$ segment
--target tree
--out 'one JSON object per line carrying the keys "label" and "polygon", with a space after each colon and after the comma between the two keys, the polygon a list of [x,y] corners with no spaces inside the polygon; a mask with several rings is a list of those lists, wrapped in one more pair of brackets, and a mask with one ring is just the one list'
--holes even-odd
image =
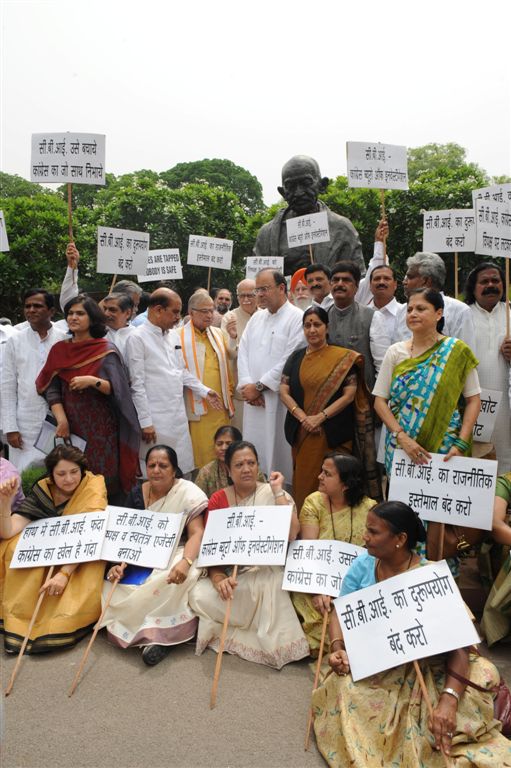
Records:
{"label": "tree", "polygon": [[15,174],[13,175],[2,172],[0,172],[0,198],[27,197],[32,197],[41,194],[53,194],[53,191],[44,187],[37,183],[33,183]]}
{"label": "tree", "polygon": [[241,205],[247,213],[252,215],[265,208],[262,197],[262,187],[258,179],[245,169],[236,165],[232,161],[224,159],[205,159],[200,161],[180,163],[167,171],[161,173],[160,176],[170,188],[176,189],[187,183],[206,183],[212,186],[221,187],[236,195]]}
{"label": "tree", "polygon": [[414,182],[424,173],[430,173],[448,168],[449,170],[464,169],[476,175],[484,174],[485,178],[485,184],[489,181],[484,171],[475,163],[468,163],[466,157],[466,150],[456,143],[450,142],[446,144],[431,143],[415,148],[408,149],[408,171],[409,181]]}

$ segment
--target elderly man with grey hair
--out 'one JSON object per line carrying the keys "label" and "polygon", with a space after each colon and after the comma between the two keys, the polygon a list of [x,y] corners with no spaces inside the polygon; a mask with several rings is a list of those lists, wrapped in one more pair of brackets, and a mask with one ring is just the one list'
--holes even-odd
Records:
{"label": "elderly man with grey hair", "polygon": [[132,316],[134,305],[132,298],[128,293],[114,292],[105,297],[101,302],[101,306],[106,318],[107,332],[107,337],[118,349],[124,360],[126,343],[128,335],[132,332],[133,328],[130,324],[130,320]]}
{"label": "elderly man with grey hair", "polygon": [[[432,288],[442,293],[444,301],[444,318],[445,322],[443,332],[446,336],[452,336],[465,342],[471,349],[475,349],[475,328],[471,312],[467,305],[457,299],[443,294],[446,272],[445,265],[441,257],[434,253],[426,252],[418,252],[407,259],[407,270],[403,283],[404,291],[407,297],[416,289],[424,287]],[[392,344],[412,337],[406,323],[407,304],[400,307],[396,315],[395,329]]]}

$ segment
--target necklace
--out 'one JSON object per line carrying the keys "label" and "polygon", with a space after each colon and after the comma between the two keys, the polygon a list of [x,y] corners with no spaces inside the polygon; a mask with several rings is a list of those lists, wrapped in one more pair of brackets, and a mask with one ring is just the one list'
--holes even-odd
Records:
{"label": "necklace", "polygon": [[[436,334],[435,333],[435,338],[433,338],[430,344],[427,339],[426,342],[429,345],[423,351],[430,349],[433,345],[439,341],[441,337]],[[410,355],[413,359],[414,355],[414,338],[412,337],[410,352]]]}
{"label": "necklace", "polygon": [[312,349],[309,347],[307,347],[305,354],[308,355],[312,354],[313,353],[321,351],[323,349],[328,346],[328,343],[326,341],[322,346],[316,349]]}
{"label": "necklace", "polygon": [[[256,487],[253,493],[251,502],[247,503],[249,504],[245,504],[242,506],[253,506],[255,502],[255,498],[257,490],[257,484]],[[236,506],[240,506],[240,499],[238,499],[238,495],[237,495],[235,487],[233,485],[233,490],[235,498],[235,504]],[[246,499],[241,499],[241,501],[245,501],[248,497],[248,496],[244,498]]]}
{"label": "necklace", "polygon": [[[331,502],[330,497],[327,496],[328,500],[331,522],[335,540],[339,540],[337,537],[335,527],[333,516],[332,506]],[[352,543],[353,527],[353,509],[350,505],[350,528],[349,543]]]}
{"label": "necklace", "polygon": [[162,503],[159,509],[154,511],[160,511],[164,505],[167,498],[174,485],[175,480],[168,492],[161,496],[157,499],[153,499],[151,486],[149,483],[147,505],[148,510],[154,502],[155,503],[161,499],[162,499]]}
{"label": "necklace", "polygon": [[[411,565],[414,554],[414,552],[411,552],[406,568],[397,572],[397,573],[392,575],[397,575],[404,572],[408,571]],[[380,565],[381,561],[379,558],[376,565],[375,573],[376,577],[376,581],[379,582],[381,581],[379,574],[380,572]]]}

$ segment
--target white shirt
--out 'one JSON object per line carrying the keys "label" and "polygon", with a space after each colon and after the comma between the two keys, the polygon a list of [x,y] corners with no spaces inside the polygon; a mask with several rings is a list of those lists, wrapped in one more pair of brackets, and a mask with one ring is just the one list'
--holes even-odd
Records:
{"label": "white shirt", "polygon": [[323,299],[321,303],[317,302],[313,299],[312,302],[312,306],[318,306],[322,308],[327,312],[330,307],[334,304],[334,300],[332,294],[328,293]]}
{"label": "white shirt", "polygon": [[67,303],[79,294],[78,281],[78,269],[73,270],[71,267],[67,267],[64,279],[61,286],[60,299],[59,299],[61,308],[63,312]]}
{"label": "white shirt", "polygon": [[112,329],[107,326],[107,331],[106,338],[116,346],[125,362],[126,362],[126,345],[127,339],[134,329],[134,326],[128,325],[116,330]]}
{"label": "white shirt", "polygon": [[[462,302],[456,299],[442,293],[444,301],[444,311],[443,315],[445,322],[442,331],[443,335],[454,337],[464,341],[473,351],[475,343],[475,330],[473,316],[468,306]],[[406,324],[406,315],[407,305],[403,304],[399,309],[396,315],[395,333],[392,339],[393,343],[411,338],[412,335]]]}

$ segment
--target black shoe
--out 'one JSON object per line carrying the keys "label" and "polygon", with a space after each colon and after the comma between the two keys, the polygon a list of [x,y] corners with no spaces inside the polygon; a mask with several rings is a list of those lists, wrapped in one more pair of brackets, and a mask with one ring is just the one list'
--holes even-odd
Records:
{"label": "black shoe", "polygon": [[145,664],[149,666],[154,666],[161,662],[170,652],[170,646],[156,645],[151,645],[143,648],[142,654],[142,658]]}

